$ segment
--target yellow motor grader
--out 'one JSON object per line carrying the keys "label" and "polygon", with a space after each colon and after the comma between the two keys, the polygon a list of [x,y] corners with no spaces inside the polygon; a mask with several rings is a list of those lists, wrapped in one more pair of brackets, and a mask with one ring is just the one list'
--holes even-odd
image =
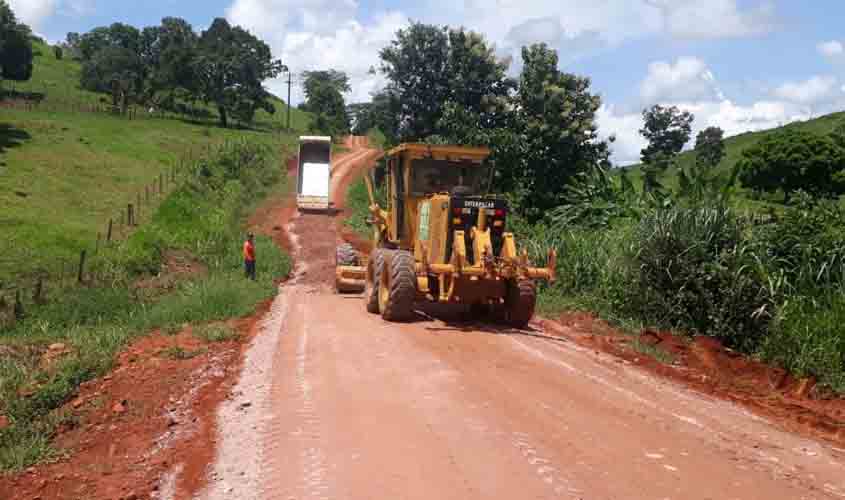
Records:
{"label": "yellow motor grader", "polygon": [[371,223],[374,228],[372,251],[360,266],[357,257],[351,255],[348,247],[338,249],[336,284],[338,292],[364,292],[367,311],[379,314],[388,321],[403,321],[413,317],[414,304],[423,301],[458,304],[483,308],[503,318],[510,326],[525,327],[534,313],[536,298],[535,279],[554,280],[556,254],[550,250],[546,269],[529,266],[527,251],[518,252],[514,235],[506,231],[507,203],[503,198],[487,194],[492,182],[492,169],[486,161],[490,153],[488,148],[418,144],[402,144],[386,153],[387,207],[383,208],[377,203],[372,178],[365,174],[370,203]]}

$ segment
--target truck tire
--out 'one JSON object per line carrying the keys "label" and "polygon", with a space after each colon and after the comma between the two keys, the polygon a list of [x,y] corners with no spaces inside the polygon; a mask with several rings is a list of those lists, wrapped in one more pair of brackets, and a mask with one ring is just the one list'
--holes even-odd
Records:
{"label": "truck tire", "polygon": [[413,307],[416,296],[416,284],[415,261],[413,256],[410,252],[399,250],[392,253],[384,259],[383,273],[379,282],[379,307],[383,318],[388,321],[407,321],[413,317]]}
{"label": "truck tire", "polygon": [[381,280],[381,275],[384,264],[385,254],[390,251],[382,248],[375,248],[371,253],[368,265],[365,293],[366,308],[369,313],[377,314],[380,312],[379,305],[379,284]]}
{"label": "truck tire", "polygon": [[336,250],[336,266],[359,266],[359,259],[358,254],[352,245],[348,243],[343,244],[338,246]]}
{"label": "truck tire", "polygon": [[534,282],[530,280],[510,281],[505,300],[505,316],[506,322],[509,326],[522,329],[526,327],[534,314],[536,303],[536,288]]}

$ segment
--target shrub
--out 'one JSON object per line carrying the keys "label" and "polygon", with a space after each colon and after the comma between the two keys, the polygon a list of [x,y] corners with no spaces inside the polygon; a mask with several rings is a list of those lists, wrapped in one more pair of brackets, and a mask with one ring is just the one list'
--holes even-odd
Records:
{"label": "shrub", "polygon": [[753,345],[757,338],[765,332],[766,322],[762,312],[771,308],[771,301],[759,276],[751,246],[744,236],[744,228],[730,210],[725,208],[674,208],[666,210],[655,210],[645,215],[634,231],[630,258],[632,266],[637,270],[635,279],[629,288],[628,304],[633,312],[660,325],[723,338],[735,346]]}

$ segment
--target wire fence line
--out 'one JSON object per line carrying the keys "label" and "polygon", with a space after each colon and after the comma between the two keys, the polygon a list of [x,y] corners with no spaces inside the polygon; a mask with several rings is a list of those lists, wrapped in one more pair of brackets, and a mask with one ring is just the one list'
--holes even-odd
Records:
{"label": "wire fence line", "polygon": [[[161,202],[170,194],[190,180],[202,163],[230,144],[229,139],[188,149],[143,187],[128,196],[125,204],[114,209],[111,215],[97,222],[99,229],[91,240],[80,249],[78,255],[4,279],[0,277],[0,330],[8,327],[24,317],[32,306],[46,304],[50,298],[59,294],[70,293],[75,289],[107,282],[123,270],[114,268],[111,259],[115,249],[145,223],[150,221]],[[18,250],[27,255],[34,255],[35,251],[22,245]]]}

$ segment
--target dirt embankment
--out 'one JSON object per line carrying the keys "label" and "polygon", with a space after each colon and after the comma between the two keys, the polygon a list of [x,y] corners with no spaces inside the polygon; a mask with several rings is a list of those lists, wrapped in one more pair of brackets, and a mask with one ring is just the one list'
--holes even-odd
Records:
{"label": "dirt embankment", "polygon": [[557,321],[542,320],[537,323],[548,331],[586,347],[612,354],[624,362],[677,382],[697,392],[736,403],[776,423],[785,429],[805,435],[823,439],[839,446],[845,446],[845,400],[816,385],[814,380],[793,377],[784,370],[772,367],[724,347],[718,340],[708,337],[685,338],[671,333],[648,330],[640,334],[639,343],[662,350],[671,356],[672,363],[662,363],[634,348],[632,337],[618,332],[606,323],[587,313],[571,313],[560,316]]}

